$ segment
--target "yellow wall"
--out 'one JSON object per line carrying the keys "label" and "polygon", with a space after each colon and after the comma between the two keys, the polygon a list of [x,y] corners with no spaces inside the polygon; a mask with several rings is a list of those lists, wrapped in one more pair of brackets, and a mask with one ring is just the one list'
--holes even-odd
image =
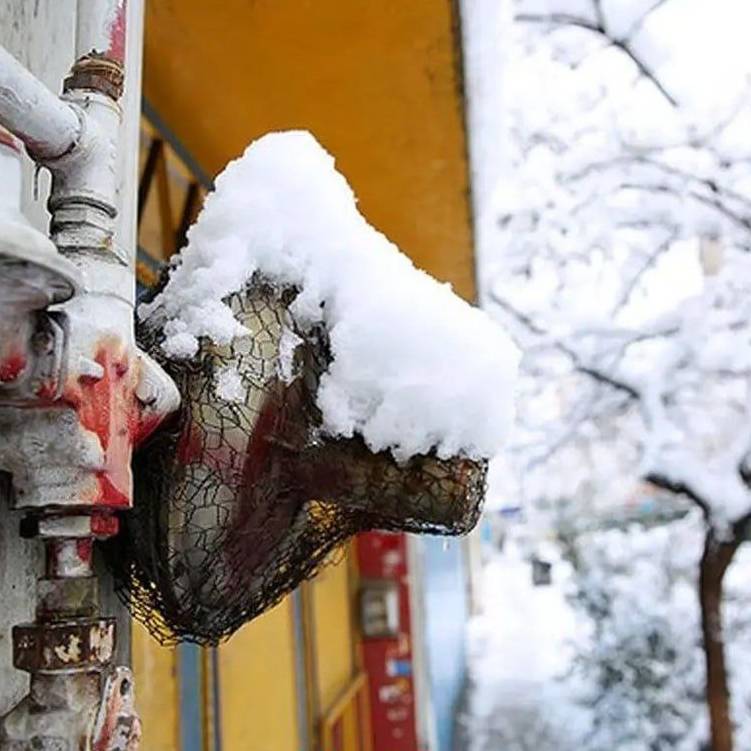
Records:
{"label": "yellow wall", "polygon": [[134,622],[132,628],[132,663],[136,681],[136,703],[142,722],[144,734],[141,748],[151,751],[176,751],[179,747],[179,731],[177,669],[177,657],[175,649],[162,647],[152,638],[140,623]]}
{"label": "yellow wall", "polygon": [[[358,195],[362,212],[421,266],[440,279],[451,281],[460,295],[475,296],[466,147],[454,0],[225,0],[213,4],[200,0],[153,0],[146,4],[144,93],[151,106],[203,170],[214,176],[253,139],[272,129],[308,128],[331,153]],[[272,612],[249,624],[219,651],[223,751],[298,751],[291,603],[289,599]],[[318,730],[317,722],[343,693],[355,675],[351,583],[347,562],[325,569],[307,589],[307,681],[311,688],[312,736]],[[144,748],[155,751],[177,748],[174,659],[151,654],[152,647],[140,647],[137,631],[134,656],[145,726]],[[144,244],[158,245],[153,206],[145,219]]]}
{"label": "yellow wall", "polygon": [[[294,751],[301,748],[296,680],[294,617],[291,598],[286,598],[280,605],[243,628],[219,648],[219,698],[222,746],[225,751],[265,750]],[[308,730],[310,737],[318,734],[320,718],[327,714],[349,687],[356,674],[354,658],[356,645],[350,592],[352,585],[349,561],[345,555],[339,562],[324,569],[315,580],[305,585],[308,604],[305,629],[308,640],[307,682],[313,693],[309,709],[315,713]],[[132,653],[137,689],[137,703],[144,729],[142,748],[152,751],[177,751],[180,746],[178,657],[176,649],[160,646],[139,623],[134,623]],[[348,730],[353,736],[358,732],[355,724]]]}
{"label": "yellow wall", "polygon": [[145,49],[144,94],[207,173],[216,174],[229,159],[239,155],[253,138],[273,129],[307,128],[331,151],[358,194],[363,212],[422,266],[441,279],[450,280],[461,294],[471,297],[474,291],[465,140],[453,0],[225,0],[213,4],[200,0],[157,0],[147,3]]}
{"label": "yellow wall", "polygon": [[229,751],[243,751],[247,749],[294,750],[299,748],[292,613],[291,603],[288,597],[283,603],[239,631],[219,651],[220,693],[223,747]]}
{"label": "yellow wall", "polygon": [[344,691],[354,676],[355,625],[353,621],[348,562],[345,558],[337,564],[323,569],[309,587],[311,602],[312,628],[310,629],[314,647],[315,679],[319,716],[326,713]]}

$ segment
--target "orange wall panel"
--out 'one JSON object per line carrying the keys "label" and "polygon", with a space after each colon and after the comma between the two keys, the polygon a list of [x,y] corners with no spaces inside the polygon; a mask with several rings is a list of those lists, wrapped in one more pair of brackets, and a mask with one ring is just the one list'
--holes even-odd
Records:
{"label": "orange wall panel", "polygon": [[217,4],[197,0],[160,0],[147,4],[145,50],[144,92],[147,99],[205,170],[215,175],[228,160],[240,154],[251,140],[272,129],[308,128],[336,158],[340,169],[351,182],[370,221],[400,245],[423,268],[454,285],[459,293],[472,298],[474,287],[465,136],[455,8],[452,0],[229,0]]}

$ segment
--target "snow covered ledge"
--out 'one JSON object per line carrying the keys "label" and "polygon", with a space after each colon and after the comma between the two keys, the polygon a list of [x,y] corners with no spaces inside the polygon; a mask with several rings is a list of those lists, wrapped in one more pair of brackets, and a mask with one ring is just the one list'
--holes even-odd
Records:
{"label": "snow covered ledge", "polygon": [[256,275],[279,286],[300,290],[290,309],[298,327],[306,332],[323,323],[328,334],[331,361],[320,382],[316,403],[322,414],[322,433],[334,437],[362,436],[371,451],[390,450],[398,461],[434,451],[439,457],[491,458],[501,450],[513,416],[514,380],[520,354],[498,324],[418,268],[358,212],[355,195],[330,156],[307,131],[270,133],[251,144],[240,158],[230,163],[218,179],[161,294],[139,310],[143,320],[164,329],[163,352],[171,358],[192,358],[204,337],[221,346],[250,333],[236,318],[225,300]]}

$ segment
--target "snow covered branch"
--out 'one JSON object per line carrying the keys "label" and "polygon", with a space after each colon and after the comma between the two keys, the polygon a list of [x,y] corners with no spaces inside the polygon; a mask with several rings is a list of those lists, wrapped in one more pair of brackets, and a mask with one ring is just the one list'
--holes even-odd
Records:
{"label": "snow covered branch", "polygon": [[599,36],[610,46],[619,50],[634,64],[641,75],[650,82],[665,100],[673,107],[677,107],[679,103],[667,89],[652,69],[629,41],[642,27],[651,13],[662,5],[665,0],[658,0],[644,13],[633,21],[631,27],[625,36],[616,36],[610,31],[600,0],[591,0],[596,22],[579,15],[563,12],[553,12],[544,14],[534,13],[520,13],[515,17],[519,22],[542,24],[557,27],[573,27],[586,30]]}
{"label": "snow covered branch", "polygon": [[[667,491],[687,496],[703,509],[709,523],[725,531],[751,511],[746,425],[751,425],[751,257],[751,151],[742,135],[751,124],[746,78],[726,97],[728,105],[709,112],[703,102],[686,103],[671,95],[667,70],[654,50],[671,42],[657,32],[676,26],[665,13],[679,10],[674,2],[601,3],[597,0],[517,0],[518,57],[512,56],[507,79],[512,166],[497,192],[499,255],[487,279],[485,295],[491,309],[510,328],[524,352],[522,422],[517,451],[525,468],[538,467],[594,440],[609,440],[615,453],[639,454],[631,471]],[[633,64],[660,96],[633,84]]]}

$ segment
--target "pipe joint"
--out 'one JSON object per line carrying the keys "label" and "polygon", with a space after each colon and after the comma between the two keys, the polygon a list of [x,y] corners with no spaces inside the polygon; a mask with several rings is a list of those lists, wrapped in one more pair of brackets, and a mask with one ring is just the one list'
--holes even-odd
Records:
{"label": "pipe joint", "polygon": [[124,80],[124,70],[121,62],[95,52],[92,52],[76,60],[69,75],[64,81],[64,93],[80,90],[98,91],[108,96],[114,101],[119,100],[123,92]]}
{"label": "pipe joint", "polygon": [[117,139],[121,116],[119,105],[106,94],[78,89],[64,94],[64,101],[74,108],[81,124],[80,136],[73,148],[61,157],[42,162],[52,173],[52,185],[48,206],[52,217],[50,229],[51,238],[60,251],[94,250],[109,251],[113,249],[118,191],[117,166]]}

